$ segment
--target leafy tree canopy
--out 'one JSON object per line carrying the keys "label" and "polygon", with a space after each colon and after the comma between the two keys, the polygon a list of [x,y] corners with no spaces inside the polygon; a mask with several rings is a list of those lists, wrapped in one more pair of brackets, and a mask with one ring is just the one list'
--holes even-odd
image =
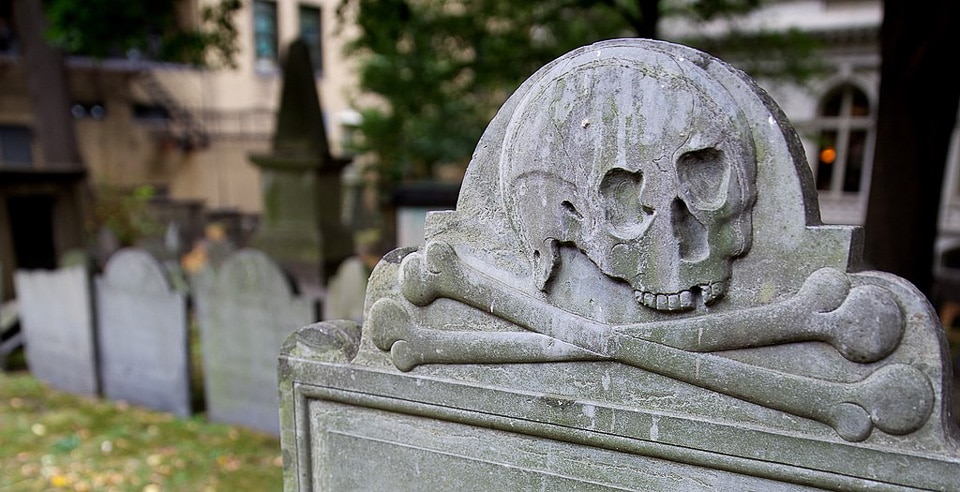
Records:
{"label": "leafy tree canopy", "polygon": [[237,32],[232,20],[234,13],[242,7],[242,0],[220,0],[201,9],[199,22],[189,20],[192,14],[190,2],[181,0],[45,0],[44,6],[49,25],[47,36],[54,43],[70,53],[98,57],[125,57],[132,53],[137,53],[144,58],[197,65],[234,66],[234,56],[237,51]]}
{"label": "leafy tree canopy", "polygon": [[[360,90],[378,96],[385,104],[361,109],[362,119],[356,151],[373,153],[388,184],[396,181],[429,178],[433,167],[442,163],[465,164],[485,127],[500,105],[524,79],[549,61],[574,48],[603,39],[619,37],[658,38],[657,26],[664,16],[682,16],[695,22],[740,15],[757,8],[763,0],[571,0],[519,2],[508,0],[343,0],[337,10],[342,22],[354,22],[360,34],[348,44],[347,52],[358,57]],[[755,66],[766,74],[792,71],[793,75],[809,72],[809,66],[799,63],[813,47],[794,33],[784,37],[755,32],[748,36],[727,36],[726,44],[701,38],[699,43],[715,54],[725,50],[724,56],[753,52],[762,47],[775,47],[778,55],[790,51],[790,56],[769,56]],[[771,65],[768,60],[788,60],[792,65]],[[696,47],[699,40],[683,40]]]}

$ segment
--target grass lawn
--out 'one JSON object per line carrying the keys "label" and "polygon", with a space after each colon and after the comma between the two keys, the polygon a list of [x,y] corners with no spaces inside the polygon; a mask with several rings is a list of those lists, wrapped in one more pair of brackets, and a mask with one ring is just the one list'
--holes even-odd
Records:
{"label": "grass lawn", "polygon": [[282,489],[282,467],[278,438],[238,427],[207,422],[202,414],[186,419],[109,400],[81,397],[50,389],[22,370],[0,374],[0,491],[88,490],[93,491],[271,491]]}

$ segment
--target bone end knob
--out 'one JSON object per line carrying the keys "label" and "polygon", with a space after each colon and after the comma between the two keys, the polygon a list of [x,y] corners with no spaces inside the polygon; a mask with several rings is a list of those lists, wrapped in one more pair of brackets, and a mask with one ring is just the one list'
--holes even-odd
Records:
{"label": "bone end knob", "polygon": [[890,434],[903,435],[919,430],[929,418],[933,410],[935,398],[929,379],[917,368],[903,364],[893,364],[880,368],[862,382],[867,388],[873,403],[868,409],[875,425],[880,429]]}
{"label": "bone end knob", "polygon": [[380,350],[389,350],[399,340],[407,338],[412,323],[409,315],[406,311],[397,301],[385,298],[377,301],[371,308],[368,317],[367,326],[371,335],[371,339]]}
{"label": "bone end knob", "polygon": [[862,441],[868,437],[872,430],[873,424],[868,413],[861,407],[855,404],[843,402],[834,406],[828,411],[825,419],[845,441],[858,442]]}
{"label": "bone end knob", "polygon": [[400,289],[405,298],[412,303],[419,306],[427,305],[439,297],[443,297],[445,290],[444,283],[455,282],[458,271],[459,259],[451,246],[443,242],[436,241],[427,244],[422,253],[414,253],[405,257],[400,266]]}
{"label": "bone end knob", "polygon": [[419,253],[412,253],[404,258],[400,265],[399,282],[401,292],[406,299],[415,305],[420,306],[424,306],[434,301],[439,296],[433,287],[434,283],[429,280],[430,273],[425,268],[423,255]]}
{"label": "bone end knob", "polygon": [[862,441],[868,437],[873,426],[889,434],[902,435],[916,431],[928,420],[933,410],[934,394],[928,378],[917,368],[903,364],[892,364],[880,368],[863,380],[853,384],[840,397],[842,401],[824,410],[823,421],[831,425],[844,440],[855,442]]}
{"label": "bone end knob", "polygon": [[803,300],[804,304],[809,305],[813,312],[823,313],[833,311],[839,307],[847,297],[850,290],[850,284],[848,276],[844,273],[834,268],[821,268],[810,275],[804,282],[798,294],[798,298]]}
{"label": "bone end knob", "polygon": [[861,286],[853,289],[845,302],[835,311],[824,315],[829,321],[820,324],[828,329],[825,335],[833,346],[846,358],[854,362],[865,363],[878,361],[889,355],[898,347],[904,331],[905,320],[898,304],[892,293],[885,289],[875,286]]}
{"label": "bone end knob", "polygon": [[398,369],[403,372],[408,372],[423,362],[422,358],[418,356],[418,352],[410,348],[409,343],[403,340],[399,340],[395,342],[390,350],[391,358]]}

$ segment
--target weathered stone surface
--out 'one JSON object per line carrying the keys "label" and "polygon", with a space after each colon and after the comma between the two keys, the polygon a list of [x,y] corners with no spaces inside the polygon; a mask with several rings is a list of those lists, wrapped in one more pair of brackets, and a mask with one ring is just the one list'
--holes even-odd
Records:
{"label": "weathered stone surface", "polygon": [[960,450],[950,408],[950,367],[942,330],[931,306],[911,284],[890,274],[865,270],[860,261],[861,232],[857,227],[821,225],[811,173],[795,133],[775,103],[744,74],[706,54],[675,44],[636,39],[606,41],[573,51],[536,72],[504,105],[482,136],[464,181],[456,210],[428,215],[423,248],[397,250],[383,258],[369,279],[362,330],[348,343],[332,323],[315,325],[289,339],[280,362],[286,489],[370,489],[382,478],[399,490],[461,489],[470,490],[589,489],[647,490],[960,489]]}
{"label": "weathered stone surface", "polygon": [[197,313],[200,320],[205,394],[208,417],[212,420],[237,424],[275,434],[279,433],[276,365],[278,352],[286,337],[299,328],[316,321],[315,304],[310,300],[295,295],[289,277],[261,251],[246,249],[239,251],[226,260],[215,273],[206,293],[202,310]]}
{"label": "weathered stone surface", "polygon": [[119,250],[111,256],[105,267],[104,274],[96,279],[96,297],[101,375],[104,395],[110,399],[121,400],[182,416],[190,416],[191,409],[190,362],[186,296],[175,289],[162,265],[149,253],[144,250],[129,248]]}
{"label": "weathered stone surface", "polygon": [[56,388],[78,394],[96,396],[99,392],[98,370],[91,289],[89,272],[85,266],[75,266],[56,270],[16,271],[14,279],[20,313],[20,322],[24,338],[25,356],[29,370],[34,376]]}

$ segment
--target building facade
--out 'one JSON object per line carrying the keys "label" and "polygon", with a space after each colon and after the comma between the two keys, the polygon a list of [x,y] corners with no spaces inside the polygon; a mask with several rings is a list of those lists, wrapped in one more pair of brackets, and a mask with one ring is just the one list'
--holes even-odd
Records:
{"label": "building facade", "polygon": [[[333,154],[340,155],[359,114],[351,108],[358,98],[351,61],[343,56],[343,45],[353,34],[349,25],[339,25],[336,12],[340,0],[248,0],[235,18],[240,46],[234,69],[203,70],[180,66],[141,62],[134,59],[113,60],[67,59],[74,123],[89,182],[129,186],[151,184],[172,200],[201,202],[207,209],[232,211],[255,216],[263,208],[258,171],[247,156],[269,150],[280,89],[280,64],[285,46],[300,36],[311,46],[317,83]],[[824,47],[819,55],[830,67],[829,74],[803,86],[777,81],[760,81],[799,130],[819,191],[824,223],[862,224],[870,178],[879,85],[879,32],[882,19],[882,0],[777,0],[749,16],[737,19],[741,29],[802,30],[816,37]],[[0,181],[16,172],[45,169],[44,158],[31,141],[35,125],[12,22],[11,2],[0,2]],[[939,251],[960,246],[960,133],[955,131],[944,187]],[[30,209],[36,205],[7,196],[0,204],[0,259],[4,272],[17,268],[12,224],[36,219],[11,217],[10,208]],[[667,39],[681,39],[692,32],[720,37],[730,27],[721,23],[693,26],[665,21],[662,31]],[[185,0],[187,11],[197,13],[205,0]],[[57,208],[54,201],[43,206]]]}
{"label": "building facade", "polygon": [[[880,30],[883,14],[882,0],[777,0],[750,15],[736,20],[738,29],[784,31],[795,28],[811,35],[822,47],[817,55],[828,67],[826,74],[802,85],[762,79],[758,81],[782,108],[799,132],[819,191],[821,214],[824,223],[843,224],[864,224],[874,150],[880,79]],[[937,257],[960,246],[960,128],[955,126],[943,184]],[[729,26],[719,23],[696,27],[698,32],[721,37]],[[667,36],[683,37],[692,31],[692,26],[675,23],[667,26]]]}
{"label": "building facade", "polygon": [[[234,68],[206,69],[140,60],[133,52],[125,58],[95,59],[69,56],[65,60],[70,106],[65,113],[72,119],[82,163],[69,177],[53,170],[36,141],[37,127],[21,52],[13,1],[0,1],[0,278],[7,293],[12,292],[11,273],[16,268],[50,267],[65,251],[81,245],[86,232],[78,221],[79,215],[63,218],[49,210],[77,207],[76,203],[63,199],[64,193],[81,193],[55,183],[85,181],[95,190],[100,186],[129,187],[151,185],[160,196],[175,202],[198,204],[212,213],[229,213],[257,217],[263,205],[258,171],[247,156],[270,150],[281,85],[281,65],[286,45],[300,37],[311,47],[312,60],[333,154],[343,153],[343,140],[357,117],[349,107],[351,82],[350,62],[342,57],[342,45],[351,30],[337,27],[336,10],[338,0],[249,0],[237,13],[238,49]],[[180,0],[182,11],[196,23],[205,0]],[[55,239],[35,260],[23,258],[40,243],[49,243]]]}

